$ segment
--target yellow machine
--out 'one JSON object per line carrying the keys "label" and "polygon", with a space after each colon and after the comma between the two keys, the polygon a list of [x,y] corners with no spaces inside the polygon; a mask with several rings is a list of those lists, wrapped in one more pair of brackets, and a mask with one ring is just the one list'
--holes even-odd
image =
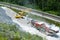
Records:
{"label": "yellow machine", "polygon": [[22,9],[19,13],[18,11],[18,14],[16,14],[15,18],[24,18],[22,17],[26,15],[24,15],[26,11],[27,12],[32,11],[29,9],[24,10],[22,12]]}
{"label": "yellow machine", "polygon": [[18,14],[16,14],[15,18],[23,18],[24,15],[24,11],[19,12]]}
{"label": "yellow machine", "polygon": [[18,14],[16,14],[15,18],[22,18],[24,17]]}

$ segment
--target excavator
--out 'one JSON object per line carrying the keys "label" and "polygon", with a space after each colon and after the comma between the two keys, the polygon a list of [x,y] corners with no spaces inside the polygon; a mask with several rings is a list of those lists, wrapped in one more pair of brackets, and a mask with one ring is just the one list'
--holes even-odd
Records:
{"label": "excavator", "polygon": [[21,10],[21,11],[17,13],[19,14],[16,14],[15,18],[23,18],[23,16],[27,16],[25,14],[26,12],[30,12],[32,10],[30,9],[26,9],[25,10]]}
{"label": "excavator", "polygon": [[19,14],[16,14],[15,18],[23,18],[25,12],[24,11],[20,11],[20,12],[17,13]]}

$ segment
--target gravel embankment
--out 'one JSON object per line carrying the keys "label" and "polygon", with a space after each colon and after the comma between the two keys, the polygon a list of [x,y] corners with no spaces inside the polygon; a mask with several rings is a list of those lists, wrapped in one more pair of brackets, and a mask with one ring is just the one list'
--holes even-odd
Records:
{"label": "gravel embankment", "polygon": [[12,18],[11,20],[11,16],[10,18],[7,14],[6,16],[6,11],[0,7],[0,22],[5,23],[9,23],[9,24],[13,23]]}

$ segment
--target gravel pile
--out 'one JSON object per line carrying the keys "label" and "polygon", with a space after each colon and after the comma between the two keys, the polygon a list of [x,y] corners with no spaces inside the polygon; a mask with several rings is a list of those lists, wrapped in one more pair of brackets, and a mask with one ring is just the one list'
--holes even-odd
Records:
{"label": "gravel pile", "polygon": [[13,23],[12,19],[7,15],[6,16],[6,11],[2,8],[0,6],[0,22],[5,23],[9,23],[9,24]]}

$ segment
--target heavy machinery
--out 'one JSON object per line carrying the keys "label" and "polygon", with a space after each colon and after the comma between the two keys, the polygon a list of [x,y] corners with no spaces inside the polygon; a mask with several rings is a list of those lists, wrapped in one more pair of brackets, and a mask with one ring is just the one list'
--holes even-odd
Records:
{"label": "heavy machinery", "polygon": [[16,14],[15,18],[22,18],[24,17],[18,14]]}
{"label": "heavy machinery", "polygon": [[17,14],[16,14],[15,18],[23,18],[25,12],[23,11],[21,11]]}
{"label": "heavy machinery", "polygon": [[44,22],[40,22],[33,20],[31,20],[31,25],[40,31],[45,32],[49,33],[47,34],[49,35],[53,35],[59,32],[59,28],[55,26],[51,26],[47,24]]}
{"label": "heavy machinery", "polygon": [[17,13],[19,14],[16,14],[15,18],[24,18],[22,17],[27,15],[25,15],[26,11],[27,13],[31,11],[31,9],[26,9],[25,10],[21,10],[21,11]]}

